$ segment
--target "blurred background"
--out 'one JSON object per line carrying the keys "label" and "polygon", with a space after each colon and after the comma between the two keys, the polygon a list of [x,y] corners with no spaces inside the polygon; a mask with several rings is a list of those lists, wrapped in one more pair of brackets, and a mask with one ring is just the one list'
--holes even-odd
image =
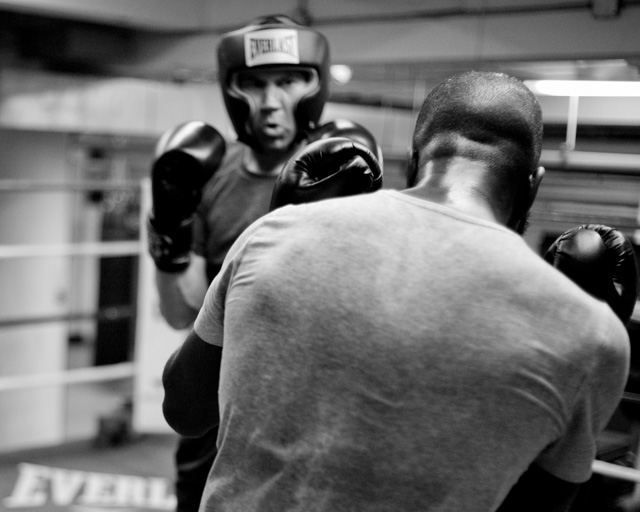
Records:
{"label": "blurred background", "polygon": [[[0,0],[0,460],[8,460],[0,500],[13,492],[23,452],[36,449],[50,450],[78,442],[109,449],[148,434],[170,435],[159,414],[159,369],[181,333],[169,333],[159,320],[149,274],[142,222],[148,210],[147,181],[155,143],[161,133],[180,122],[199,119],[210,123],[231,140],[234,136],[218,87],[215,52],[219,35],[260,15],[281,13],[321,30],[330,40],[333,65],[330,98],[322,119],[348,118],[369,128],[383,146],[386,187],[403,189],[407,150],[417,110],[429,89],[448,75],[468,69],[500,70],[524,80],[538,95],[544,112],[545,137],[542,161],[547,170],[531,219],[527,242],[541,253],[562,231],[583,223],[607,224],[623,231],[635,244],[640,242],[640,0],[261,0]],[[635,410],[639,389],[633,370],[621,409],[602,442],[600,458],[631,468],[636,465],[637,423]],[[621,483],[602,482],[616,493],[635,493],[633,477]],[[629,328],[633,342],[637,337],[640,315],[635,313]],[[171,474],[170,460],[157,476]],[[15,502],[4,500],[5,508],[16,507]]]}

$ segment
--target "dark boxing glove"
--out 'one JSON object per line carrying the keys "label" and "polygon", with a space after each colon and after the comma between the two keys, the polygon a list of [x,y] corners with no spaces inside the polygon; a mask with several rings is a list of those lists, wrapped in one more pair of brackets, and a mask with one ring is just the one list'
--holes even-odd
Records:
{"label": "dark boxing glove", "polygon": [[362,144],[374,154],[378,160],[381,167],[383,166],[383,162],[382,151],[375,138],[372,133],[363,126],[350,120],[342,119],[338,119],[326,123],[320,126],[309,135],[308,139],[309,143],[333,137],[342,137],[349,138]]}
{"label": "dark boxing glove", "polygon": [[148,219],[148,244],[149,252],[159,270],[172,273],[184,271],[189,266],[192,238],[192,226],[196,210],[201,198],[203,186],[211,177],[220,164],[227,147],[222,136],[211,126],[199,121],[193,121],[179,125],[163,134],[157,144],[151,171],[152,195],[152,210]]}
{"label": "dark boxing glove", "polygon": [[271,202],[270,211],[286,204],[297,204],[335,197],[351,195],[378,190],[382,185],[382,169],[376,156],[367,147],[349,138],[333,137],[316,141],[299,150],[285,165],[274,186]]}
{"label": "dark boxing glove", "polygon": [[545,254],[545,260],[561,271],[590,294],[608,303],[611,308],[626,325],[634,310],[638,292],[638,272],[634,249],[631,243],[619,230],[603,225],[585,224],[569,230],[562,234],[550,247]]}

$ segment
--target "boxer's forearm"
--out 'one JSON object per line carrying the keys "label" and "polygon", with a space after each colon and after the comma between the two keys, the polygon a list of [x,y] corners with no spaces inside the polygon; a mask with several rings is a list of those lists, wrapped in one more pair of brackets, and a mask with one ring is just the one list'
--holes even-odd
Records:
{"label": "boxer's forearm", "polygon": [[202,304],[207,290],[206,270],[206,263],[203,257],[194,254],[187,269],[180,273],[167,273],[157,270],[155,280],[159,298],[159,305],[162,316],[173,329],[186,329],[192,325]]}
{"label": "boxer's forearm", "polygon": [[538,467],[534,464],[523,474],[500,507],[496,512],[568,512],[580,488],[580,484],[569,482],[556,477]]}
{"label": "boxer's forearm", "polygon": [[186,437],[198,437],[203,435],[217,424],[219,420],[217,395],[222,348],[204,342],[192,330],[182,346],[170,357],[165,366],[163,374],[163,383],[165,394],[163,405],[163,413],[169,425],[179,434]]}

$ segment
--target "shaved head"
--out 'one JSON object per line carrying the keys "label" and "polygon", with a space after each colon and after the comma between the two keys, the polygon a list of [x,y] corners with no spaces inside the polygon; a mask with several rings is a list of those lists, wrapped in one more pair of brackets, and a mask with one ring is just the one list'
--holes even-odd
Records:
{"label": "shaved head", "polygon": [[[450,77],[432,89],[424,100],[416,122],[406,183],[410,188],[427,178],[425,184],[431,189],[447,182],[448,191],[471,189],[486,196],[494,211],[507,220],[508,225],[519,231],[526,229],[526,219],[541,176],[538,167],[542,147],[543,125],[541,107],[536,97],[520,80],[502,73],[471,71]],[[453,178],[451,165],[440,164],[455,161],[467,163],[465,174],[456,173],[457,178]]]}
{"label": "shaved head", "polygon": [[449,78],[434,88],[427,96],[419,113],[413,138],[413,151],[418,167],[423,162],[439,157],[454,156],[464,156],[489,162],[499,170],[518,168],[528,174],[538,165],[542,143],[543,128],[541,108],[536,97],[520,80],[501,73],[472,71]]}

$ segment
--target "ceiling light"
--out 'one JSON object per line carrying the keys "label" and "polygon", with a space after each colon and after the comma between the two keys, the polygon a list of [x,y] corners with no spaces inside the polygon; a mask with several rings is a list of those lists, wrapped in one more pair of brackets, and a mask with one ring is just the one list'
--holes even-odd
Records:
{"label": "ceiling light", "polygon": [[536,94],[544,96],[569,96],[614,97],[640,97],[640,81],[636,82],[630,81],[600,81],[578,80],[525,80],[524,83],[530,90]]}
{"label": "ceiling light", "polygon": [[330,67],[330,71],[333,81],[338,84],[343,85],[347,83],[351,80],[352,76],[352,71],[350,67],[346,65],[335,64]]}

